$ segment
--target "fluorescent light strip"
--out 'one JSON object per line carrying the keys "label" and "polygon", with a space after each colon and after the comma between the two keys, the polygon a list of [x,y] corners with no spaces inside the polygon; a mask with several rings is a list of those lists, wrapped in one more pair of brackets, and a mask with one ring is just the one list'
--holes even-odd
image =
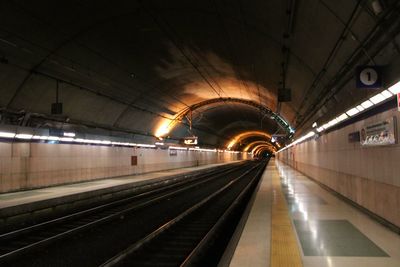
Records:
{"label": "fluorescent light strip", "polygon": [[338,122],[338,121],[336,118],[328,122],[329,127],[330,126],[333,126],[337,124]]}
{"label": "fluorescent light strip", "polygon": [[349,116],[353,116],[359,113],[360,112],[357,108],[353,108],[349,110],[345,113]]}
{"label": "fluorescent light strip", "polygon": [[[17,134],[10,132],[0,132],[0,137],[7,138],[29,139],[42,140],[56,141],[67,142],[71,142],[91,144],[116,145],[129,146],[133,146],[151,148],[155,148],[157,145],[145,144],[140,144],[124,142],[113,142],[109,140],[98,140],[78,138],[71,138],[76,135],[73,133],[64,133],[65,137],[49,136],[45,136],[26,134]],[[237,151],[210,149],[205,149],[197,147],[189,148],[190,151],[213,152],[224,152],[237,154],[242,152]],[[182,150],[189,150],[185,147],[170,146],[169,149]]]}
{"label": "fluorescent light strip", "polygon": [[187,150],[187,148],[186,147],[182,147],[170,146],[169,149],[178,150]]}
{"label": "fluorescent light strip", "polygon": [[289,148],[309,138],[314,136],[315,134],[315,132],[314,131],[310,131],[310,132],[303,136],[297,139],[285,147],[277,151],[277,153]]}
{"label": "fluorescent light strip", "polygon": [[386,99],[382,94],[378,94],[374,96],[369,99],[372,103],[377,104],[385,100]]}
{"label": "fluorescent light strip", "polygon": [[370,100],[367,100],[362,103],[361,104],[362,107],[366,109],[374,105]]}
{"label": "fluorescent light strip", "polygon": [[365,110],[365,108],[363,106],[359,105],[356,107],[360,112]]}
{"label": "fluorescent light strip", "polygon": [[7,138],[14,138],[16,134],[15,133],[7,132],[0,132],[0,137]]}
{"label": "fluorescent light strip", "polygon": [[72,142],[75,140],[71,137],[61,137],[59,140],[63,142]]}
{"label": "fluorescent light strip", "polygon": [[76,134],[72,132],[64,132],[63,135],[67,137],[75,137]]}
{"label": "fluorescent light strip", "polygon": [[348,118],[348,115],[345,113],[342,114],[335,119],[339,122],[340,122]]}
{"label": "fluorescent light strip", "polygon": [[329,123],[327,123],[323,125],[322,128],[326,129],[330,128],[330,127]]}
{"label": "fluorescent light strip", "polygon": [[136,146],[141,147],[155,148],[156,146],[155,145],[145,144],[136,144]]}
{"label": "fluorescent light strip", "polygon": [[15,138],[28,140],[32,139],[33,135],[31,134],[18,134],[14,136],[16,137]]}
{"label": "fluorescent light strip", "polygon": [[386,99],[392,97],[393,95],[390,91],[386,90],[382,91],[381,93],[385,98]]}
{"label": "fluorescent light strip", "polygon": [[[359,105],[350,109],[344,113],[332,120],[318,128],[317,129],[318,132],[322,132],[322,131],[327,129],[340,122],[346,120],[349,116],[351,117],[387,99],[391,97],[395,94],[400,93],[400,82],[398,82],[387,89],[365,101]],[[282,151],[295,144],[301,141],[304,136],[293,142],[287,146],[277,151],[278,152]],[[315,122],[312,126],[314,127]]]}
{"label": "fluorescent light strip", "polygon": [[389,90],[389,91],[394,94],[400,93],[400,82],[398,82],[387,89]]}

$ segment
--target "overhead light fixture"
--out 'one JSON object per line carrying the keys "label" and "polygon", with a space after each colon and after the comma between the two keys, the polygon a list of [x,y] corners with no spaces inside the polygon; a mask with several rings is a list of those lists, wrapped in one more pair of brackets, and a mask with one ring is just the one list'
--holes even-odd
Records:
{"label": "overhead light fixture", "polygon": [[358,108],[356,109],[360,111],[360,112],[366,109],[362,106],[360,105],[359,105],[355,108]]}
{"label": "overhead light fixture", "polygon": [[327,124],[322,125],[322,128],[327,129],[330,127],[329,123],[325,123]]}
{"label": "overhead light fixture", "polygon": [[14,136],[19,139],[25,139],[27,140],[32,139],[33,135],[31,134],[18,134]]}
{"label": "overhead light fixture", "polygon": [[67,137],[74,137],[77,135],[75,133],[71,132],[64,132],[63,135]]}
{"label": "overhead light fixture", "polygon": [[367,100],[362,103],[361,104],[362,107],[366,109],[374,105],[371,101]]}
{"label": "overhead light fixture", "polygon": [[155,148],[156,146],[155,145],[143,144],[137,144],[137,146],[142,147]]}
{"label": "overhead light fixture", "polygon": [[331,126],[335,125],[339,122],[338,121],[336,118],[328,122],[328,125]]}
{"label": "overhead light fixture", "polygon": [[40,140],[47,140],[48,138],[48,136],[43,136],[35,135],[31,138],[33,139]]}
{"label": "overhead light fixture", "polygon": [[340,122],[348,118],[348,115],[345,113],[342,114],[335,119],[339,122]]}
{"label": "overhead light fixture", "polygon": [[11,132],[0,132],[0,137],[7,138],[14,138],[16,134]]}
{"label": "overhead light fixture", "polygon": [[317,128],[318,133],[319,132],[321,132],[325,129],[322,127],[321,127]]}
{"label": "overhead light fixture", "polygon": [[400,82],[398,82],[387,89],[389,90],[389,91],[394,94],[400,93]]}
{"label": "overhead light fixture", "polygon": [[360,112],[357,108],[353,108],[347,111],[346,112],[347,115],[349,116],[353,116],[359,113]]}
{"label": "overhead light fixture", "polygon": [[61,137],[59,140],[63,142],[71,142],[75,140],[71,137]]}
{"label": "overhead light fixture", "polygon": [[385,100],[386,99],[382,94],[378,94],[374,96],[369,99],[372,103],[377,104]]}
{"label": "overhead light fixture", "polygon": [[170,146],[169,149],[176,150],[188,150],[186,149],[188,148],[184,147]]}
{"label": "overhead light fixture", "polygon": [[314,122],[312,125],[313,128],[316,128],[317,126],[317,122]]}
{"label": "overhead light fixture", "polygon": [[389,90],[385,90],[380,93],[385,97],[385,99],[392,97],[393,95]]}

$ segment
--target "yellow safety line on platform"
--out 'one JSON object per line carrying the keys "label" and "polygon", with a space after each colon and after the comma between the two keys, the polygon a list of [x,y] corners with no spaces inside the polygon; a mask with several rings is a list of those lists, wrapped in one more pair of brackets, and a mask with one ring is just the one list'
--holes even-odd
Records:
{"label": "yellow safety line on platform", "polygon": [[291,221],[289,215],[289,211],[287,207],[286,201],[281,188],[281,184],[278,171],[272,173],[273,196],[272,205],[272,226],[271,249],[271,267],[297,267],[303,266],[299,248]]}

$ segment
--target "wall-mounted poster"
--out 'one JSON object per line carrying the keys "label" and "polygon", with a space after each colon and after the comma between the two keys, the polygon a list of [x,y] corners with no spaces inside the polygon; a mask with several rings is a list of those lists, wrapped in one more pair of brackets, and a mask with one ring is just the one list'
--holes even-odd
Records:
{"label": "wall-mounted poster", "polygon": [[361,129],[360,138],[361,145],[366,146],[391,145],[396,144],[397,139],[396,126],[396,122],[395,117],[391,117],[391,118],[371,124],[367,125]]}

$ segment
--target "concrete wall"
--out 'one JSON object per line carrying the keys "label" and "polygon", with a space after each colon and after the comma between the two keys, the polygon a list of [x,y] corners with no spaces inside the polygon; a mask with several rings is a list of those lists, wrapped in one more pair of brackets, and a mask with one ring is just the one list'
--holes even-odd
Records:
{"label": "concrete wall", "polygon": [[[400,116],[397,109],[384,112],[340,129],[321,136],[317,139],[304,142],[282,152],[277,154],[277,158],[314,179],[328,186],[332,189],[392,223],[400,227],[400,145],[369,147],[361,146],[360,143],[349,143],[348,138],[349,133],[360,130],[364,125],[383,120],[392,116],[396,117],[398,122],[400,122]],[[397,123],[397,134],[399,131],[399,123]]]}
{"label": "concrete wall", "polygon": [[[233,161],[240,159],[241,154],[207,152],[191,151],[177,151],[177,155],[170,155],[168,150],[122,147],[58,144],[32,143],[0,143],[0,192],[7,192],[61,184],[125,175],[129,175],[162,170]],[[138,156],[138,166],[131,166],[131,156]],[[244,154],[245,159],[251,155]]]}

